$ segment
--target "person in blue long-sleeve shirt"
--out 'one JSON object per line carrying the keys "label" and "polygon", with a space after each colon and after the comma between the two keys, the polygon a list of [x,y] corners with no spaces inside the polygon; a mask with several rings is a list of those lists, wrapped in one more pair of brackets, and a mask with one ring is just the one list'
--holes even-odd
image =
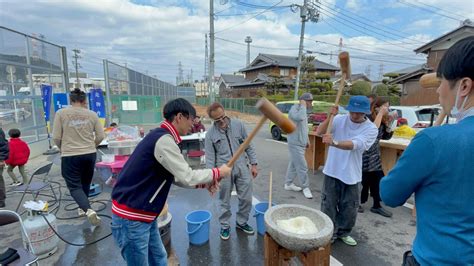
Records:
{"label": "person in blue long-sleeve shirt", "polygon": [[441,84],[437,90],[441,106],[445,112],[457,118],[456,124],[439,126],[426,129],[417,134],[405,151],[395,166],[381,182],[380,187],[381,198],[388,205],[393,207],[403,205],[413,192],[417,208],[417,231],[412,250],[405,253],[403,265],[474,265],[474,196],[474,35],[461,40],[448,49],[441,61],[437,70],[437,74],[441,79]]}

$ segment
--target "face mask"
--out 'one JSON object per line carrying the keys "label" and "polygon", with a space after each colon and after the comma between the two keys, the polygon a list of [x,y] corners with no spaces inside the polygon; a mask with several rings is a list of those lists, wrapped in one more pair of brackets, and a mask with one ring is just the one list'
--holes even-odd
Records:
{"label": "face mask", "polygon": [[459,95],[461,87],[461,82],[460,84],[457,91],[455,102],[455,104],[450,112],[452,116],[456,118],[457,122],[459,122],[464,116],[465,118],[464,110],[464,106],[468,99],[469,95],[465,98],[460,108],[456,107],[458,106]]}

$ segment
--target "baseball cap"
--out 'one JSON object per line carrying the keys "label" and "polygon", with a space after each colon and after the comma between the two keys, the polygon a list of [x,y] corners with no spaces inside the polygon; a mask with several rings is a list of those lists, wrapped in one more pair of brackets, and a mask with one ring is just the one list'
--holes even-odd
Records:
{"label": "baseball cap", "polygon": [[303,93],[299,98],[299,100],[312,101],[313,99],[313,97],[311,93]]}
{"label": "baseball cap", "polygon": [[360,113],[370,114],[370,103],[369,99],[365,96],[361,95],[356,95],[358,96],[353,96],[349,99],[349,103],[346,108],[349,112],[353,112]]}

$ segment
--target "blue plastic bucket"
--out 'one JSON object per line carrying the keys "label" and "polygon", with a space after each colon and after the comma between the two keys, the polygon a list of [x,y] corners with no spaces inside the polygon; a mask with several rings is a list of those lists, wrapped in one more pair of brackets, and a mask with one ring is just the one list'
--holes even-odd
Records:
{"label": "blue plastic bucket", "polygon": [[196,245],[201,245],[205,243],[209,240],[209,236],[210,226],[209,222],[212,216],[210,212],[205,210],[198,210],[189,213],[186,215],[187,227],[187,232],[189,236],[189,240],[191,244]]}
{"label": "blue plastic bucket", "polygon": [[[254,207],[255,213],[254,217],[256,217],[257,230],[258,234],[263,235],[265,234],[266,230],[265,228],[264,215],[268,208],[268,202],[263,202],[256,204]],[[272,207],[276,205],[272,203]]]}

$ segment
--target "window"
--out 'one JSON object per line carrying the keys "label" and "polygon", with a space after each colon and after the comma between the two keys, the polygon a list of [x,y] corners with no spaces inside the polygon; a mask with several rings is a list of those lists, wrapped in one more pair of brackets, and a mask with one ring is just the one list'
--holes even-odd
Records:
{"label": "window", "polygon": [[280,68],[280,76],[289,76],[290,74],[290,69],[286,68]]}

